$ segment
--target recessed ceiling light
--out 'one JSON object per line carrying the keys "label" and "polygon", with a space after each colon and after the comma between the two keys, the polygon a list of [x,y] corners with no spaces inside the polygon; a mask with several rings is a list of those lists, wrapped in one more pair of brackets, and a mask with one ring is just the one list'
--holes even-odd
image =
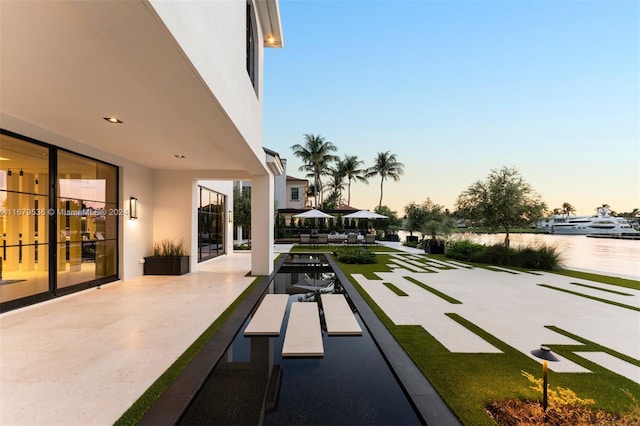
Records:
{"label": "recessed ceiling light", "polygon": [[266,39],[267,43],[270,44],[274,44],[275,42],[275,37],[271,35],[269,35]]}
{"label": "recessed ceiling light", "polygon": [[179,154],[175,154],[174,157],[181,159],[187,158],[186,157],[186,156]]}
{"label": "recessed ceiling light", "polygon": [[0,156],[0,161],[10,161],[10,160],[9,158],[1,157]]}
{"label": "recessed ceiling light", "polygon": [[115,124],[121,124],[124,122],[113,116],[111,117],[104,117],[102,118],[110,123]]}

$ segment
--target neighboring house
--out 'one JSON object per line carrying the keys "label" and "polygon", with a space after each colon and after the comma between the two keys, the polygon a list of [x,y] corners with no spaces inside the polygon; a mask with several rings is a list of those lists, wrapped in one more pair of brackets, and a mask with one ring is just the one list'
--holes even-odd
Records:
{"label": "neighboring house", "polygon": [[308,180],[294,177],[287,175],[286,178],[286,188],[287,200],[285,208],[292,209],[305,209],[308,205],[308,199],[307,195],[308,191]]}
{"label": "neighboring house", "polygon": [[[0,207],[0,234],[4,248],[0,273],[2,311],[116,280],[133,278],[142,274],[140,259],[152,253],[153,242],[164,239],[183,240],[191,259],[191,271],[197,271],[201,261],[232,251],[233,180],[252,182],[252,274],[265,276],[273,270],[274,176],[284,171],[278,156],[263,148],[263,47],[283,47],[278,0],[176,1],[61,1],[51,2],[3,1],[0,7]],[[135,206],[138,217],[130,215]]]}

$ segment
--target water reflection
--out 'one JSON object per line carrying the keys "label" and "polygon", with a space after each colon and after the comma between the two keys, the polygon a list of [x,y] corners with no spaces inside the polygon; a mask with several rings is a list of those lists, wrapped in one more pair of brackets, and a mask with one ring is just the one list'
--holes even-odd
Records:
{"label": "water reflection", "polygon": [[[561,261],[565,268],[590,271],[636,279],[640,279],[640,241],[634,240],[627,240],[590,238],[583,235],[558,235],[536,234],[510,234],[511,245],[532,245],[543,244],[557,247],[561,254]],[[501,243],[504,239],[504,234],[463,234],[482,243]]]}
{"label": "water reflection", "polygon": [[324,323],[321,330],[325,356],[318,358],[282,358],[282,349],[291,303],[319,300],[322,292],[344,293],[344,289],[333,273],[321,270],[324,261],[297,255],[288,260],[288,265],[295,271],[276,274],[268,292],[290,295],[280,337],[244,337],[244,331],[252,316],[247,319],[220,362],[215,368],[181,419],[179,424],[258,424],[273,425],[296,424],[365,424],[370,425],[421,424],[402,390],[346,294],[345,295],[363,332],[362,336],[328,336]]}

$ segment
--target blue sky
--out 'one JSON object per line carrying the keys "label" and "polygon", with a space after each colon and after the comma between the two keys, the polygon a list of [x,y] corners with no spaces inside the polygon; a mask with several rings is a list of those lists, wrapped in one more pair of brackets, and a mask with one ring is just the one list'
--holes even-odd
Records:
{"label": "blue sky", "polygon": [[[576,207],[578,214],[592,214],[597,206],[607,202],[616,212],[640,208],[640,1],[389,1],[323,1],[279,0],[285,43],[284,49],[267,49],[265,56],[264,104],[264,145],[288,160],[288,175],[304,177],[290,147],[303,141],[303,133],[320,134],[338,147],[337,155],[356,155],[370,167],[377,152],[390,151],[406,166],[400,182],[385,181],[383,202],[402,216],[406,204],[430,199],[453,210],[457,196],[469,186],[502,166],[516,167],[552,209],[567,201]],[[377,176],[368,184],[353,184],[351,205],[372,210],[378,203],[380,182]]]}

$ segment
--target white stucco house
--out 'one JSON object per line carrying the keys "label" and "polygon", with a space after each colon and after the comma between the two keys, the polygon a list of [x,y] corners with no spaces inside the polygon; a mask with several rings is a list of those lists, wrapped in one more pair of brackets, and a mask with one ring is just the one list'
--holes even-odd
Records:
{"label": "white stucco house", "polygon": [[133,278],[144,273],[140,260],[151,254],[154,243],[163,239],[182,240],[189,255],[191,272],[210,258],[233,251],[233,181],[251,181],[252,191],[252,275],[264,275],[272,272],[274,177],[284,171],[277,155],[263,148],[263,89],[264,49],[284,46],[278,0],[174,1],[157,0],[36,2],[3,0],[0,4],[0,187],[2,252],[2,307],[6,310],[116,280]]}

